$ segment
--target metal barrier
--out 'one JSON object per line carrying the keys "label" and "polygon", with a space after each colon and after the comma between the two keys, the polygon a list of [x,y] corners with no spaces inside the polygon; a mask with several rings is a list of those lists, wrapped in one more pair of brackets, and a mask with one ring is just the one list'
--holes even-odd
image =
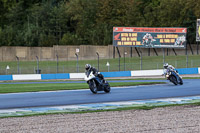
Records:
{"label": "metal barrier", "polygon": [[[35,74],[11,75],[0,75],[0,80],[4,81],[9,80],[40,80],[57,79],[83,79],[85,75],[85,73],[62,73],[58,74]],[[163,74],[163,70],[161,69],[157,70],[149,70],[131,71],[123,71],[107,72],[103,72],[101,73],[105,76],[103,77],[129,77],[146,76],[161,76]],[[200,74],[200,68],[180,68],[182,69],[177,69],[180,75],[183,74]]]}

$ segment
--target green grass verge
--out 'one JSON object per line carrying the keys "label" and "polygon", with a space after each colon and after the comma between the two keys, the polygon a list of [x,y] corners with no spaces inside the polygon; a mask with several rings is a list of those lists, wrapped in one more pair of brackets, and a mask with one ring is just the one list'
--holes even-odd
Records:
{"label": "green grass verge", "polygon": [[[42,84],[43,83],[39,84],[0,84],[0,93],[11,93],[28,92],[32,92],[45,91],[49,91],[66,90],[70,90],[83,89],[87,89],[89,88],[87,83],[54,83]],[[112,87],[121,86],[129,86],[144,85],[161,84],[165,83],[163,82],[120,82],[116,83],[110,83],[111,88]]]}
{"label": "green grass verge", "polygon": [[183,77],[183,79],[200,79],[200,77]]}
{"label": "green grass verge", "polygon": [[31,114],[20,116],[9,116],[1,117],[0,119],[2,118],[17,117],[24,117],[33,116],[48,115],[64,114],[75,114],[90,113],[100,112],[115,111],[120,111],[135,110],[149,110],[157,108],[163,108],[167,107],[182,106],[191,107],[200,106],[200,102],[197,102],[195,103],[178,104],[172,104],[168,105],[152,106],[144,106],[132,107],[128,107],[113,109],[97,110],[88,110],[84,111],[70,112],[59,112],[43,113],[35,114]]}
{"label": "green grass verge", "polygon": [[149,110],[157,108],[171,107],[178,106],[188,106],[186,105],[191,106],[200,106],[200,102],[196,102],[198,103],[192,103],[178,104],[161,105],[157,106],[140,106],[136,107],[138,106],[134,107],[125,107],[113,109],[98,110],[91,111],[87,111],[75,112],[65,112],[68,113],[82,113],[97,112],[112,111],[118,111],[133,110]]}

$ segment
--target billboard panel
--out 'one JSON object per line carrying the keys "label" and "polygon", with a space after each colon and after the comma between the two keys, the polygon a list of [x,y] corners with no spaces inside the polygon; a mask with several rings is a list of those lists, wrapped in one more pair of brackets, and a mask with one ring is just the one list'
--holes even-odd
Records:
{"label": "billboard panel", "polygon": [[197,23],[196,34],[196,41],[199,42],[200,40],[200,19],[197,19]]}
{"label": "billboard panel", "polygon": [[186,38],[187,28],[156,28],[138,27],[113,27],[113,45],[116,46],[135,47],[157,48],[185,48],[186,44]]}

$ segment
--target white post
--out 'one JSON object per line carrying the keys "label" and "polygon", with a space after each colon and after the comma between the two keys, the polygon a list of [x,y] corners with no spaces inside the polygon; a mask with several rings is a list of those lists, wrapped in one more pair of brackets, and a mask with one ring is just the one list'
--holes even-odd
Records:
{"label": "white post", "polygon": [[10,69],[9,65],[7,65],[6,70],[6,76],[8,73],[9,68]]}
{"label": "white post", "polygon": [[108,68],[108,73],[109,71],[109,67],[110,65],[108,61],[106,65]]}

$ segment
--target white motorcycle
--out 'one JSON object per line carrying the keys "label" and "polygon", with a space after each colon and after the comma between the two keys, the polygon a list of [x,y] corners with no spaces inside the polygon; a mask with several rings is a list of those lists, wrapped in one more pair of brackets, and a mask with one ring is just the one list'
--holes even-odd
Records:
{"label": "white motorcycle", "polygon": [[93,71],[88,71],[87,73],[86,71],[85,77],[86,78],[84,78],[86,82],[87,82],[92,93],[96,94],[98,90],[99,91],[106,91],[104,92],[109,93],[111,89],[110,90],[110,86],[108,82],[104,80],[104,81],[97,76],[96,77],[93,73]]}

